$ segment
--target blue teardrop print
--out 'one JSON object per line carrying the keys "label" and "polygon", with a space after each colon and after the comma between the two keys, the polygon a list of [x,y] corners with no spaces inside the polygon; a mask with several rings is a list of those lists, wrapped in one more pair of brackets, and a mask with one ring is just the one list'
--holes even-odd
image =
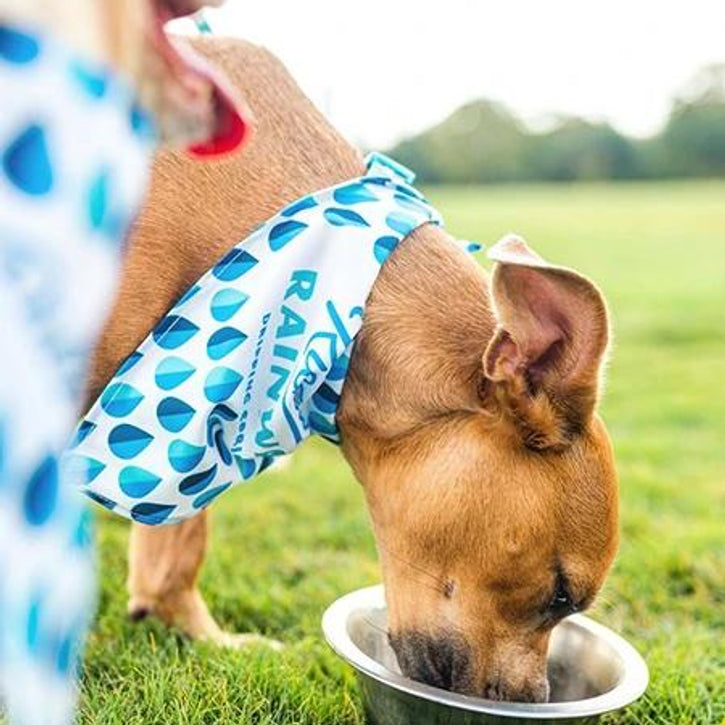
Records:
{"label": "blue teardrop print", "polygon": [[208,487],[212,482],[217,472],[217,466],[215,463],[212,467],[204,471],[186,477],[179,483],[179,492],[185,495],[196,495]]}
{"label": "blue teardrop print", "polygon": [[174,397],[166,397],[158,404],[156,413],[159,421],[163,428],[170,432],[177,433],[184,429],[191,420],[195,413],[195,409],[184,401]]}
{"label": "blue teardrop print", "polygon": [[254,477],[257,471],[257,464],[255,459],[247,459],[236,456],[235,459],[241,475],[244,480],[248,480]]}
{"label": "blue teardrop print", "polygon": [[178,348],[184,344],[189,340],[199,331],[199,327],[192,322],[181,316],[175,315],[168,315],[157,325],[153,332],[153,338],[158,346],[169,350]]}
{"label": "blue teardrop print", "polygon": [[48,456],[41,463],[31,476],[26,486],[23,504],[25,519],[30,526],[42,526],[52,515],[56,508],[58,489],[58,469],[56,457]]}
{"label": "blue teardrop print", "polygon": [[320,414],[312,410],[309,415],[309,425],[311,430],[320,435],[330,438],[336,439],[338,432],[337,426],[331,420]]}
{"label": "blue teardrop print", "polygon": [[16,31],[4,24],[0,24],[0,58],[6,61],[18,64],[24,64],[32,62],[38,55],[40,51],[40,45],[37,39],[30,35]]}
{"label": "blue teardrop print", "polygon": [[334,360],[331,368],[327,375],[327,381],[340,381],[345,379],[350,363],[350,359],[348,355],[344,354]]}
{"label": "blue teardrop print", "polygon": [[324,382],[313,395],[312,400],[318,411],[328,416],[334,416],[339,405],[340,395]]}
{"label": "blue teardrop print", "polygon": [[143,502],[135,505],[130,511],[132,519],[140,523],[151,525],[156,525],[164,522],[176,507],[175,505],[160,504],[154,503],[147,503]]}
{"label": "blue teardrop print", "polygon": [[8,146],[3,155],[2,164],[5,173],[9,180],[20,190],[30,195],[36,196],[43,195],[49,192],[53,186],[53,173],[45,133],[42,127],[36,124],[31,124]]}
{"label": "blue teardrop print", "polygon": [[146,496],[158,486],[162,479],[153,473],[145,469],[134,466],[127,466],[122,469],[119,474],[119,485],[124,494],[132,498],[142,498]]}
{"label": "blue teardrop print", "polygon": [[200,495],[192,502],[192,506],[196,509],[205,508],[214,500],[231,486],[231,481],[224,484],[205,492]]}
{"label": "blue teardrop print", "polygon": [[184,293],[174,306],[174,309],[178,309],[182,306],[198,293],[201,289],[201,285],[194,285]]}
{"label": "blue teardrop print", "polygon": [[75,486],[78,481],[89,484],[106,468],[106,464],[92,457],[74,453],[65,455],[62,460],[63,480],[68,479],[73,481]]}
{"label": "blue teardrop print", "polygon": [[125,460],[132,459],[143,451],[153,440],[153,436],[145,431],[135,426],[127,424],[121,424],[112,429],[109,434],[108,441],[110,449],[117,457]]}
{"label": "blue teardrop print", "polygon": [[329,208],[324,211],[324,218],[331,224],[335,226],[369,227],[368,223],[359,213],[347,209]]}
{"label": "blue teardrop print", "polygon": [[386,218],[386,224],[392,229],[402,236],[406,236],[421,224],[419,222],[416,218],[409,214],[404,212],[391,212]]}
{"label": "blue teardrop print", "polygon": [[68,448],[75,448],[83,442],[96,428],[97,424],[87,420],[83,420],[78,426],[74,436]]}
{"label": "blue teardrop print", "polygon": [[116,507],[116,502],[112,501],[106,497],[91,490],[86,490],[82,491],[88,498],[95,502],[99,504],[110,511],[113,511]]}
{"label": "blue teardrop print", "polygon": [[283,217],[291,217],[304,210],[315,207],[319,204],[313,196],[307,196],[290,205],[283,210],[280,214]]}
{"label": "blue teardrop print", "polygon": [[222,259],[213,269],[213,275],[218,279],[222,281],[232,281],[237,279],[254,267],[259,262],[254,256],[243,250],[235,248],[222,258]]}
{"label": "blue teardrop print", "polygon": [[281,249],[306,229],[308,225],[302,222],[294,220],[288,220],[280,223],[274,226],[269,233],[268,237],[268,241],[270,249],[275,252]]}
{"label": "blue teardrop print", "polygon": [[233,395],[242,380],[242,376],[232,369],[220,366],[211,370],[206,379],[204,387],[205,396],[210,402],[217,403],[223,402]]}
{"label": "blue teardrop print", "polygon": [[247,339],[247,335],[236,329],[231,327],[225,327],[218,330],[210,336],[207,345],[207,353],[210,359],[215,360],[221,359],[238,347]]}
{"label": "blue teardrop print", "polygon": [[377,201],[378,197],[368,188],[364,184],[358,183],[354,183],[346,186],[337,188],[333,193],[333,198],[337,203],[345,205],[352,205],[361,203]]}
{"label": "blue teardrop print", "polygon": [[394,200],[402,207],[407,210],[417,213],[421,213],[421,205],[420,201],[410,195],[398,193],[394,196]]}
{"label": "blue teardrop print", "polygon": [[213,297],[211,303],[211,313],[213,318],[219,322],[225,322],[233,317],[249,298],[247,294],[233,288],[225,288],[216,293]]}
{"label": "blue teardrop print", "polygon": [[184,473],[191,471],[200,463],[206,451],[205,446],[197,446],[178,439],[170,443],[168,449],[168,456],[170,464],[177,472]]}
{"label": "blue teardrop print", "polygon": [[116,372],[115,377],[119,377],[123,375],[133,368],[139,361],[143,356],[143,354],[137,351],[136,351],[129,355],[126,359],[121,365]]}
{"label": "blue teardrop print", "polygon": [[160,389],[168,391],[177,387],[187,380],[195,371],[194,367],[182,358],[171,356],[162,360],[158,365],[155,372],[155,378],[156,384]]}
{"label": "blue teardrop print", "polygon": [[374,255],[379,264],[383,264],[386,260],[392,251],[396,248],[399,243],[399,238],[394,236],[383,236],[376,240],[374,247]]}
{"label": "blue teardrop print", "polygon": [[104,411],[110,416],[119,418],[129,415],[142,401],[144,396],[131,385],[124,383],[111,383],[104,391],[100,399],[100,404]]}
{"label": "blue teardrop print", "polygon": [[105,95],[109,79],[107,73],[98,73],[95,68],[92,69],[77,60],[72,63],[70,68],[71,74],[86,95],[95,100],[99,100]]}

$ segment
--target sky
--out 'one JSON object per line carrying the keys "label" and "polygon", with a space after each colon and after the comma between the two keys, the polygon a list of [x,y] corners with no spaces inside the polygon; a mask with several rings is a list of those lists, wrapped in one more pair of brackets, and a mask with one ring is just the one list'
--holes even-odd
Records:
{"label": "sky", "polygon": [[461,104],[480,97],[501,101],[534,126],[542,126],[556,114],[576,114],[595,120],[608,120],[625,133],[644,137],[657,131],[664,122],[671,100],[701,66],[725,60],[725,0],[419,0],[228,0],[223,8],[205,11],[215,34],[239,36],[266,46],[280,57],[309,96],[351,141],[368,148],[385,148],[444,119]]}

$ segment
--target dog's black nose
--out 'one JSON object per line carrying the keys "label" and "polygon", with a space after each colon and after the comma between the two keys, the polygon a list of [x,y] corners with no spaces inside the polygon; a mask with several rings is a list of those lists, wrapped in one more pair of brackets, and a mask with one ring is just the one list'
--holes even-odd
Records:
{"label": "dog's black nose", "polygon": [[434,636],[413,631],[389,636],[390,642],[396,654],[401,670],[407,677],[441,689],[463,692],[468,692],[471,686],[470,655],[469,647],[460,636],[445,634]]}

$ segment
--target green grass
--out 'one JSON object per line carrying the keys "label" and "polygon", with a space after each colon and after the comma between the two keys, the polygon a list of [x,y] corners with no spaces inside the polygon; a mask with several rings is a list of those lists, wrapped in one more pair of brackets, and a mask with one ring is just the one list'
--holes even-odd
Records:
{"label": "green grass", "polygon": [[[606,720],[610,724],[725,724],[725,221],[725,183],[687,184],[433,189],[431,195],[445,213],[452,231],[490,244],[510,229],[525,235],[542,255],[592,275],[604,289],[612,307],[616,338],[603,411],[616,443],[622,487],[622,544],[619,559],[592,616],[631,637],[650,665],[652,680],[648,695],[633,707]],[[331,446],[314,442],[298,454],[287,470],[229,494],[215,507],[213,544],[201,585],[222,626],[239,631],[259,631],[288,643],[281,655],[260,650],[235,652],[190,643],[151,621],[132,626],[126,619],[124,586],[127,524],[105,516],[100,527],[102,588],[99,619],[90,640],[83,689],[81,722],[98,724],[185,723],[324,724],[350,725],[363,722],[353,676],[323,644],[318,621],[326,605],[343,592],[377,581],[378,570],[360,490],[337,451]]]}

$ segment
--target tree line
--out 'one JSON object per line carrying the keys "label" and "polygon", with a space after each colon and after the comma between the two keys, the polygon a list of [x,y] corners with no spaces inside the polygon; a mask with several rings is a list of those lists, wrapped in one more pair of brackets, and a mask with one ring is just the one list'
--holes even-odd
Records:
{"label": "tree line", "polygon": [[478,100],[462,106],[443,122],[418,135],[403,141],[390,151],[392,156],[415,170],[419,181],[431,183],[476,183],[597,180],[654,179],[694,177],[725,177],[725,64],[707,67],[698,73],[683,92],[674,100],[666,121],[660,132],[651,138],[639,139],[626,136],[607,123],[598,123],[575,117],[562,118],[547,132],[534,132],[502,104],[488,100]]}

